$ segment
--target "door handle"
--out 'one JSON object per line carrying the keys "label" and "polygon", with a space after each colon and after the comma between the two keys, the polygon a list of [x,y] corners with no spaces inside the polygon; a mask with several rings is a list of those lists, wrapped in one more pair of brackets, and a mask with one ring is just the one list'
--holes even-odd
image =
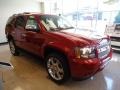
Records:
{"label": "door handle", "polygon": [[15,34],[14,30],[12,33]]}
{"label": "door handle", "polygon": [[21,34],[22,37],[26,37],[26,34]]}

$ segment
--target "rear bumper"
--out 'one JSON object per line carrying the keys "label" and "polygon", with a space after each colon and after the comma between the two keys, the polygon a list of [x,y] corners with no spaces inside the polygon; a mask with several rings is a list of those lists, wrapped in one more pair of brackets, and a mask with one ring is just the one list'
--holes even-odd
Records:
{"label": "rear bumper", "polygon": [[71,65],[71,73],[72,77],[76,78],[80,78],[78,79],[83,78],[89,77],[93,75],[104,68],[108,63],[110,60],[112,56],[112,49],[111,51],[107,57],[101,60],[97,58],[92,59],[84,60],[83,61],[78,59],[79,60],[74,59],[72,60]]}

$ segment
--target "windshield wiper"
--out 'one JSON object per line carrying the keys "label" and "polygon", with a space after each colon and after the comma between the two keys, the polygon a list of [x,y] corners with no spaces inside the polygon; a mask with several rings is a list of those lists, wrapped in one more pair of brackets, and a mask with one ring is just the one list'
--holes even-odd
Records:
{"label": "windshield wiper", "polygon": [[65,29],[66,28],[58,27],[56,28],[50,28],[51,31],[57,31]]}
{"label": "windshield wiper", "polygon": [[68,27],[64,28],[62,27],[59,27],[55,28],[50,28],[51,31],[58,31],[68,29],[73,29],[75,27]]}
{"label": "windshield wiper", "polygon": [[58,31],[64,28],[50,28],[51,31]]}
{"label": "windshield wiper", "polygon": [[56,29],[62,30],[69,29],[73,29],[75,27],[59,27]]}
{"label": "windshield wiper", "polygon": [[64,28],[67,29],[73,29],[75,27],[66,27],[68,28]]}

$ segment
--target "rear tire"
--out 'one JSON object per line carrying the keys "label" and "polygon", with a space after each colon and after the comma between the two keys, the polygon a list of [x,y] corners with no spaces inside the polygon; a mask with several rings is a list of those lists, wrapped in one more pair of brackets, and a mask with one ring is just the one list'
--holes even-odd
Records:
{"label": "rear tire", "polygon": [[7,42],[9,42],[10,52],[11,50],[12,55],[17,56],[19,55],[18,49],[15,44],[13,39],[11,39]]}
{"label": "rear tire", "polygon": [[63,83],[68,80],[70,75],[69,71],[68,64],[66,61],[66,60],[63,55],[58,54],[54,53],[50,54],[49,54],[46,59],[46,67],[49,77],[55,82],[59,84]]}

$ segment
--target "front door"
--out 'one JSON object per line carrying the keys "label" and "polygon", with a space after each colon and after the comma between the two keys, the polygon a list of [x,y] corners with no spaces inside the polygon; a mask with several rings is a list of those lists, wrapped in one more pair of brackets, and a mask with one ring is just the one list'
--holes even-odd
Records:
{"label": "front door", "polygon": [[41,43],[43,40],[41,31],[37,21],[34,16],[29,16],[25,27],[26,31],[25,35],[26,37],[25,36],[27,43],[27,45],[30,47],[28,47],[30,52],[34,53],[35,54],[40,55],[41,45]]}

